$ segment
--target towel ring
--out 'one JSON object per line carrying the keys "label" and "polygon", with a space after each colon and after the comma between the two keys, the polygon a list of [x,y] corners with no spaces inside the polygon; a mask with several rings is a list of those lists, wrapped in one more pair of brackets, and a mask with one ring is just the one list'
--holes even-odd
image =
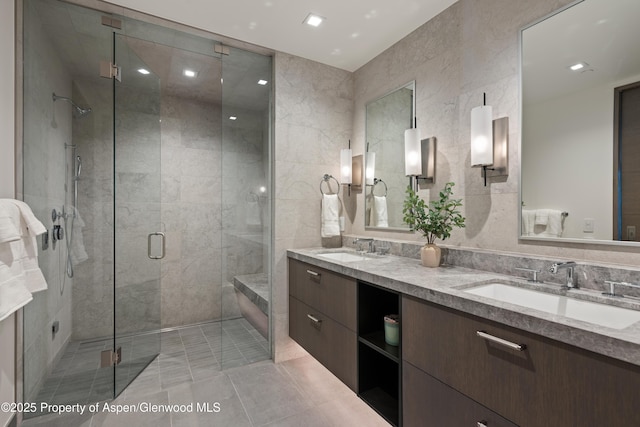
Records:
{"label": "towel ring", "polygon": [[[338,180],[334,177],[332,175],[326,174],[325,174],[322,179],[320,183],[320,188],[321,194],[325,195],[322,186],[323,183],[327,183],[327,186],[329,191],[330,192],[326,194],[338,194],[340,189],[340,184]],[[330,182],[329,184],[330,179],[333,179],[336,183],[338,187],[338,189],[336,193],[331,193]]]}
{"label": "towel ring", "polygon": [[386,197],[388,192],[388,189],[386,184],[383,180],[375,178],[374,179],[374,183],[372,189],[372,196],[377,184],[382,183],[384,187],[384,197]]}

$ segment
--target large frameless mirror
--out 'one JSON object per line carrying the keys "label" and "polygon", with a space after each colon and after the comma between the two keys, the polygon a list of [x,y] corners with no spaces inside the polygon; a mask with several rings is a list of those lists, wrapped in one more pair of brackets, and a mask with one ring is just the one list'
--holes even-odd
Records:
{"label": "large frameless mirror", "polygon": [[637,244],[636,227],[640,227],[640,120],[640,27],[636,22],[640,12],[640,3],[636,0],[583,0],[523,30],[521,67],[522,77],[521,194],[521,238],[611,244]]}
{"label": "large frameless mirror", "polygon": [[405,174],[404,134],[405,130],[413,127],[415,112],[415,80],[377,99],[370,102],[366,105],[366,143],[365,164],[365,228],[370,229],[399,230],[406,231],[410,229],[403,221],[402,208],[405,195],[405,190],[410,180]]}

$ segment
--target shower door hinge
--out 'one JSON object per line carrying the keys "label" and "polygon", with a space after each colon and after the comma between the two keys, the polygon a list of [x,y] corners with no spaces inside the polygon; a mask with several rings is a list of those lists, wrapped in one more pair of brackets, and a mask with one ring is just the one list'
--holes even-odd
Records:
{"label": "shower door hinge", "polygon": [[100,77],[108,78],[110,79],[114,78],[121,83],[121,67],[117,65],[107,61],[100,61]]}
{"label": "shower door hinge", "polygon": [[118,347],[115,352],[111,350],[106,350],[101,352],[101,362],[100,366],[101,368],[113,366],[117,365],[121,362],[122,358],[122,352],[121,347]]}
{"label": "shower door hinge", "polygon": [[221,44],[215,44],[214,47],[214,51],[217,53],[225,55],[229,55],[230,54],[230,50],[229,47]]}
{"label": "shower door hinge", "polygon": [[101,24],[110,27],[118,29],[122,29],[122,21],[118,19],[112,18],[108,16],[102,16],[101,19]]}

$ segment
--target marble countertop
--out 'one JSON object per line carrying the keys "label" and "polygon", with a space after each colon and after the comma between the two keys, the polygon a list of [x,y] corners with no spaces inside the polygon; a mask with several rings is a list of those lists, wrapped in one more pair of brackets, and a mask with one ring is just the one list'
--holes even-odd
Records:
{"label": "marble countertop", "polygon": [[390,255],[371,255],[369,260],[350,262],[340,262],[317,256],[322,253],[350,251],[343,249],[312,248],[288,250],[288,257],[408,295],[500,323],[637,365],[640,365],[640,321],[624,329],[614,329],[566,317],[470,294],[463,290],[474,285],[495,282],[510,284],[531,289],[543,289],[548,292],[596,302],[604,302],[640,311],[640,301],[629,299],[614,299],[603,297],[599,292],[579,289],[567,291],[554,284],[532,284],[518,277],[454,266],[442,266],[438,268],[428,268],[421,265],[420,260]]}

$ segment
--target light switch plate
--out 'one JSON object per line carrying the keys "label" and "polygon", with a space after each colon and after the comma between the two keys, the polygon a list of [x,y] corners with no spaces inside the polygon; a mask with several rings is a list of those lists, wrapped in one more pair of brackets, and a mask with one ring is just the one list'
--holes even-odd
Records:
{"label": "light switch plate", "polygon": [[588,233],[593,233],[595,228],[595,219],[591,218],[585,218],[584,221],[583,228],[583,232]]}
{"label": "light switch plate", "polygon": [[631,241],[635,241],[636,239],[636,227],[634,226],[628,226],[626,227],[627,235],[627,240]]}

